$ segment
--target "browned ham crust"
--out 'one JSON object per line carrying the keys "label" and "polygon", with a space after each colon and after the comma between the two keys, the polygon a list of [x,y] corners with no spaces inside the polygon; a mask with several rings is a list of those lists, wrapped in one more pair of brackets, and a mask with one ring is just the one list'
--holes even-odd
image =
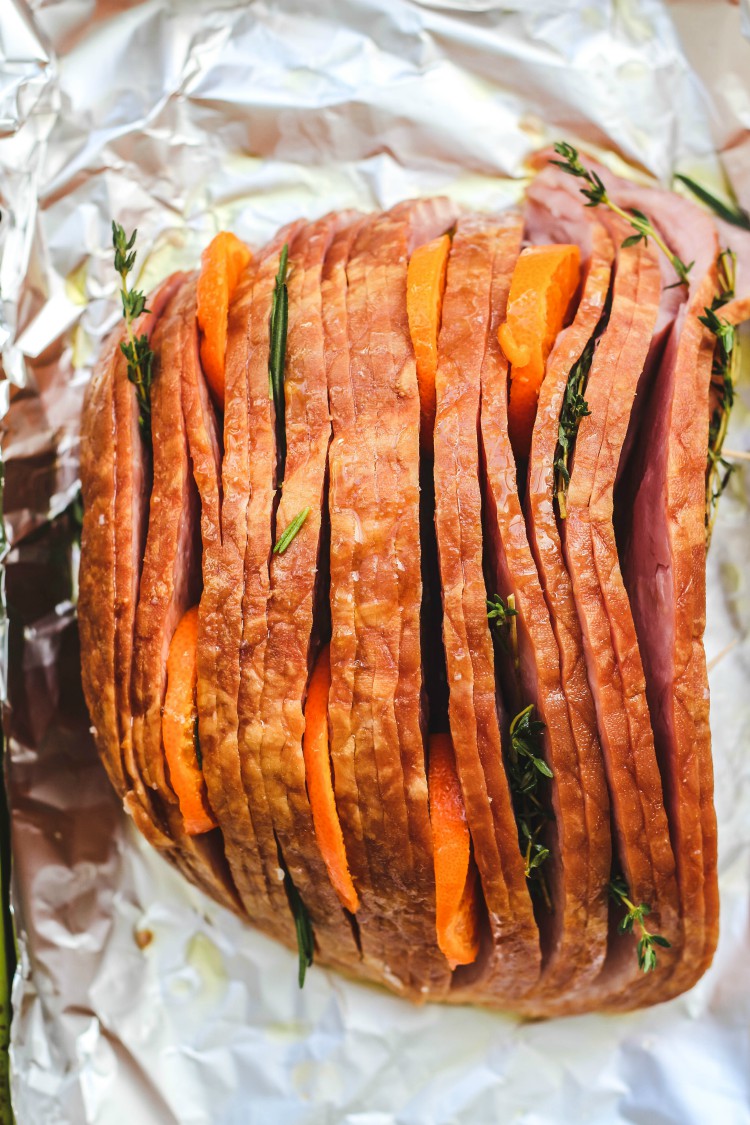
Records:
{"label": "browned ham crust", "polygon": [[[405,302],[407,260],[413,246],[438,235],[451,225],[456,211],[444,200],[402,205],[361,225],[346,265],[346,310],[349,351],[349,376],[328,383],[334,432],[330,455],[332,682],[330,698],[334,776],[339,791],[339,762],[345,760],[340,811],[346,839],[364,837],[367,866],[360,849],[351,848],[352,875],[361,897],[360,921],[363,955],[394,987],[426,996],[446,990],[450,977],[447,963],[437,948],[434,913],[434,880],[421,721],[419,482],[419,398]],[[356,778],[358,810],[352,824],[351,773]]]}
{"label": "browned ham crust", "polygon": [[[522,238],[522,216],[463,216],[446,200],[410,201],[379,215],[335,214],[287,226],[246,268],[230,303],[223,432],[200,365],[195,276],[173,275],[154,295],[134,331],[149,336],[154,353],[150,443],[143,438],[119,330],[108,340],[86,396],[82,429],[83,533],[79,599],[84,689],[98,746],[112,782],[142,833],[196,886],[294,948],[296,896],[307,906],[318,961],[413,997],[504,1006],[531,1016],[629,1008],[670,998],[694,983],[712,957],[717,935],[716,839],[705,657],[705,477],[714,339],[698,319],[716,291],[716,237],[709,219],[667,193],[628,184],[595,166],[617,201],[646,211],[682,260],[695,259],[691,286],[671,290],[672,267],[650,242],[624,247],[630,227],[603,209],[584,210],[576,181],[550,168],[529,188],[525,234],[535,242],[578,242],[587,271],[576,308],[549,357],[532,440],[527,481],[520,480],[508,435],[508,367],[497,339]],[[434,866],[424,757],[428,729],[450,728],[482,894],[482,946],[475,963],[451,970],[436,941]],[[199,602],[197,707],[203,774],[219,829],[188,837],[170,780],[161,731],[168,647],[182,614]],[[329,716],[332,781],[349,866],[361,903],[355,917],[347,916],[331,884],[309,799],[302,744],[307,687],[317,654],[331,636]],[[412,250],[454,226],[438,347],[434,455],[419,452],[420,393],[406,310],[407,267]],[[507,774],[510,718],[530,703],[544,724],[541,752],[551,768],[544,874],[550,910],[527,882]],[[595,332],[598,336],[572,459],[565,520],[554,499],[559,419],[569,373]],[[641,975],[632,942],[616,930],[624,911],[605,902],[610,868],[623,874],[633,902],[649,904],[648,929],[669,939],[655,974]],[[289,246],[285,419],[276,419],[269,390],[270,314],[283,243]],[[518,669],[487,621],[487,593],[515,597]],[[284,554],[272,551],[283,530],[306,508],[310,512]],[[283,425],[286,451],[282,482],[277,438]],[[746,312],[742,289],[728,317]],[[607,325],[600,318],[611,287]]]}
{"label": "browned ham crust", "polygon": [[[600,970],[606,951],[607,917],[606,886],[610,875],[611,853],[609,796],[605,778],[594,703],[586,671],[582,635],[570,580],[563,556],[555,505],[555,462],[558,440],[558,425],[569,373],[593,335],[603,313],[609,287],[614,249],[605,229],[592,219],[588,233],[591,244],[583,292],[573,323],[562,332],[550,356],[540,394],[530,453],[526,505],[529,542],[538,570],[560,656],[560,676],[577,753],[584,807],[589,858],[588,971],[579,974],[579,988]],[[562,237],[576,237],[564,227]],[[549,227],[560,227],[548,216]]]}
{"label": "browned ham crust", "polygon": [[326,497],[327,458],[331,434],[322,319],[321,276],[326,253],[337,231],[347,226],[350,215],[330,215],[302,229],[295,239],[289,261],[289,311],[285,379],[286,462],[281,497],[275,520],[276,540],[299,513],[309,508],[307,519],[286,552],[272,556],[263,659],[258,661],[254,711],[246,716],[249,743],[259,746],[264,785],[275,834],[292,878],[312,919],[317,949],[326,962],[351,968],[359,964],[360,956],[352,929],[334,890],[316,838],[307,792],[302,744],[305,725],[303,709],[309,675],[319,648],[320,609],[315,621],[316,603],[329,592],[321,588],[321,555],[328,545],[323,536],[323,507]]}
{"label": "browned ham crust", "polygon": [[434,452],[437,539],[444,610],[443,628],[449,692],[450,726],[468,821],[488,912],[491,944],[480,964],[462,972],[462,992],[480,988],[503,999],[525,994],[536,981],[540,970],[539,938],[519,847],[518,834],[503,764],[492,639],[488,623],[483,561],[482,506],[478,433],[481,376],[493,311],[506,295],[520,246],[522,224],[519,216],[499,221],[487,216],[467,216],[458,222],[450,256],[439,341]]}

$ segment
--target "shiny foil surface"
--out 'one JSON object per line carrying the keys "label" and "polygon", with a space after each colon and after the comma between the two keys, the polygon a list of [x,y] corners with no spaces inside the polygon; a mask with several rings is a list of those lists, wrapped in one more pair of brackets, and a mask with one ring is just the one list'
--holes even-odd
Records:
{"label": "shiny foil surface", "polygon": [[[13,989],[12,1062],[14,1104],[20,1125],[246,1125],[443,1125],[609,1123],[742,1125],[750,1120],[750,752],[748,465],[737,469],[723,498],[709,558],[707,654],[710,662],[722,901],[721,940],[713,967],[691,993],[658,1008],[618,1017],[589,1016],[533,1024],[471,1008],[418,1007],[315,967],[300,992],[293,955],[255,933],[183,882],[139,837],[118,806],[95,753],[81,696],[76,620],[78,433],[82,396],[99,343],[118,316],[109,223],[137,228],[144,289],[178,266],[193,266],[213,233],[227,226],[258,247],[285,221],[349,206],[385,208],[405,197],[442,191],[477,208],[500,208],[521,196],[527,156],[544,143],[564,138],[667,184],[677,169],[750,207],[750,12],[726,0],[321,0],[222,0],[2,0],[0,6],[0,331],[7,535],[8,657],[2,667],[14,849],[13,898],[20,962]],[[750,450],[748,364],[726,444]]]}

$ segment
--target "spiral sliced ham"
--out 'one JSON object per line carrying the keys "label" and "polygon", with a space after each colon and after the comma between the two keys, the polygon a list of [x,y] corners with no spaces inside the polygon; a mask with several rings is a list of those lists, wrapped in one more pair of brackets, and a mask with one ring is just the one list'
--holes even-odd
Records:
{"label": "spiral sliced ham", "polygon": [[[446,199],[410,201],[369,217],[345,212],[287,226],[245,267],[229,303],[223,420],[216,412],[201,368],[195,276],[173,275],[151,298],[134,331],[149,338],[154,354],[150,440],[142,434],[119,329],[106,344],[86,396],[82,430],[83,530],[79,601],[84,690],[106,772],[141,831],[190,881],[293,949],[309,921],[316,960],[416,999],[485,1003],[535,1017],[603,1009],[615,1011],[664,1000],[689,988],[709,964],[717,938],[716,839],[705,654],[705,478],[715,339],[698,320],[717,290],[714,223],[685,200],[613,177],[596,166],[613,199],[647,213],[672,251],[693,264],[689,285],[670,288],[675,272],[652,238],[625,247],[633,228],[602,207],[585,209],[578,180],[548,166],[531,184],[524,214],[462,215]],[[527,472],[515,462],[508,431],[508,366],[497,339],[523,235],[533,243],[577,242],[586,269],[580,292],[546,363]],[[437,943],[435,867],[425,760],[428,734],[450,727],[462,797],[453,816],[480,876],[471,918],[479,917],[479,954],[453,971]],[[161,731],[168,649],[180,617],[197,603],[198,762],[218,828],[188,836],[172,783]],[[420,450],[420,393],[406,307],[408,262],[415,248],[448,231],[452,238],[437,346],[435,453]],[[328,712],[331,782],[346,860],[359,904],[353,916],[343,909],[329,875],[331,855],[302,752],[308,684],[319,651],[331,638]],[[537,790],[545,812],[543,880],[528,878],[519,842],[519,798],[509,771],[511,718],[530,704],[543,724],[538,751],[553,773]],[[592,340],[596,342],[574,443],[565,514],[554,499],[560,415],[571,369]],[[269,388],[270,316],[283,244],[289,249],[284,418],[276,418]],[[668,941],[652,974],[640,972],[633,936],[619,933],[624,904],[606,902],[611,876],[622,876],[633,904],[649,906],[648,929]],[[515,640],[509,650],[488,620],[487,597],[515,598]],[[309,511],[284,553],[272,551],[286,527]],[[733,321],[748,310],[742,289],[726,310]],[[438,865],[438,890],[445,896],[450,863]],[[440,849],[451,846],[451,830],[436,835]]]}

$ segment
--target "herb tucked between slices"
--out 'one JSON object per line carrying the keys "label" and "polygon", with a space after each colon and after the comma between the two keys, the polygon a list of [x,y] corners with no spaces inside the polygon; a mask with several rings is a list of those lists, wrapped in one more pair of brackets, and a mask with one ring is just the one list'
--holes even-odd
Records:
{"label": "herb tucked between slices", "polygon": [[529,705],[513,718],[510,728],[510,747],[508,755],[508,777],[513,800],[521,850],[525,864],[525,875],[531,886],[539,888],[549,909],[551,903],[541,867],[549,855],[549,849],[545,847],[539,838],[550,817],[541,802],[539,790],[541,777],[552,778],[552,771],[539,753],[539,741],[546,724],[533,718],[534,705]]}
{"label": "herb tucked between slices", "polygon": [[127,362],[127,374],[136,391],[139,413],[139,424],[143,437],[149,442],[151,435],[151,409],[150,394],[153,375],[154,354],[150,347],[148,335],[136,336],[133,331],[133,323],[142,313],[147,312],[145,295],[138,290],[128,289],[127,278],[134,266],[136,258],[135,244],[137,229],[127,238],[123,227],[112,221],[112,238],[115,255],[114,266],[121,279],[120,293],[128,340],[119,344]]}
{"label": "herb tucked between slices", "polygon": [[622,877],[614,877],[609,884],[609,891],[613,900],[626,908],[626,913],[620,922],[618,928],[621,933],[632,933],[635,926],[641,932],[637,947],[638,965],[642,972],[647,973],[653,970],[657,964],[657,955],[654,947],[671,948],[671,943],[660,935],[651,933],[646,927],[644,919],[650,912],[650,907],[644,903],[637,906],[630,900],[628,887]]}
{"label": "herb tucked between slices", "polygon": [[567,516],[566,498],[570,480],[569,459],[581,419],[591,414],[583,395],[594,355],[595,340],[592,336],[578,360],[571,369],[567,383],[561,411],[558,429],[558,442],[554,464],[555,482],[555,493],[557,498],[559,515],[564,520]]}
{"label": "herb tucked between slices", "polygon": [[270,315],[269,391],[274,404],[278,448],[279,472],[279,480],[283,480],[286,454],[284,373],[288,320],[288,290],[287,283],[288,261],[288,244],[285,243],[282,248],[275,282]]}
{"label": "herb tucked between slices", "polygon": [[739,363],[739,342],[736,328],[718,315],[718,311],[734,296],[736,259],[731,250],[725,250],[719,255],[718,264],[719,292],[714,298],[710,308],[704,308],[705,315],[698,319],[717,337],[712,370],[712,389],[715,393],[716,401],[709,424],[709,438],[706,480],[706,519],[707,539],[709,543],[716,516],[718,499],[726,488],[734,467],[722,455],[729,417],[734,400],[734,386]]}
{"label": "herb tucked between slices", "polygon": [[742,229],[750,231],[750,213],[738,206],[734,208],[720,200],[701,185],[686,175],[676,173],[675,178],[687,186],[689,190],[723,220]]}
{"label": "herb tucked between slices", "polygon": [[312,967],[314,955],[314,940],[312,926],[309,913],[289,873],[285,869],[284,874],[284,882],[291,910],[294,916],[299,958],[298,983],[301,989],[304,985],[307,968]]}
{"label": "herb tucked between slices", "polygon": [[671,263],[679,279],[677,284],[689,285],[689,272],[694,263],[686,264],[675,254],[671,251],[643,212],[634,208],[624,210],[611,200],[602,181],[596,172],[587,168],[581,163],[577,150],[569,144],[563,142],[554,144],[555,152],[564,159],[550,162],[574,177],[583,179],[588,186],[580,189],[583,196],[588,200],[586,207],[604,206],[630,223],[636,233],[626,238],[621,245],[625,248],[635,245],[642,240],[647,244],[649,237],[653,239]]}
{"label": "herb tucked between slices", "polygon": [[518,612],[515,607],[515,596],[511,593],[505,601],[500,595],[496,595],[486,600],[488,618],[491,624],[495,626],[497,634],[505,651],[513,656],[515,668],[519,668],[516,619]]}
{"label": "herb tucked between slices", "polygon": [[310,508],[306,507],[294,517],[284,530],[274,546],[273,551],[274,554],[283,554],[287,549],[302,527],[310,512]]}

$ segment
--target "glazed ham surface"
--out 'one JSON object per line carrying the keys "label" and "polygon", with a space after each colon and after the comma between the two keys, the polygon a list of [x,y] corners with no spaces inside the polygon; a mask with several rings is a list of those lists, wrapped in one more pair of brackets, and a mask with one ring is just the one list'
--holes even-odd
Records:
{"label": "glazed ham surface", "polygon": [[[717,855],[705,653],[706,474],[716,338],[699,320],[717,293],[719,237],[711,218],[683,199],[620,179],[594,164],[614,200],[647,213],[671,251],[692,265],[688,285],[673,286],[675,271],[652,239],[624,246],[633,228],[603,207],[586,208],[575,179],[545,163],[520,210],[491,216],[462,212],[445,198],[408,201],[380,214],[335,213],[289,224],[251,258],[230,293],[222,402],[203,377],[197,275],[175,274],[154,293],[134,330],[146,336],[154,355],[149,424],[144,426],[118,328],[106,343],[87,392],[82,427],[83,534],[79,600],[83,681],[97,745],[113,785],[141,832],[200,889],[310,960],[383,985],[410,999],[486,1004],[533,1016],[627,1009],[667,999],[691,987],[711,961],[718,933]],[[511,366],[498,341],[517,260],[526,245],[572,244],[581,250],[582,281],[543,369],[528,461],[516,462],[509,435]],[[198,606],[191,774],[201,785],[208,830],[186,827],[162,732],[170,644],[182,617]],[[455,900],[454,930],[468,950],[462,961],[446,954],[435,908],[448,892],[432,844],[445,799],[431,801],[430,737],[450,735],[460,793],[453,811],[469,837],[471,878]],[[418,368],[406,303],[412,254],[446,232],[451,237],[446,275],[430,279],[435,369]],[[573,431],[565,476],[556,468],[569,376],[581,359],[590,360],[580,389],[586,406]],[[288,298],[281,413],[269,388],[273,309]],[[420,394],[432,379],[436,404],[435,431],[420,441]],[[313,669],[330,652],[327,706]],[[647,933],[656,936],[656,964],[638,962]],[[525,823],[530,796],[541,827],[530,844]],[[746,316],[747,294],[739,289],[728,319]],[[513,734],[525,712],[532,724],[524,745]],[[628,902],[641,911],[622,934]]]}

